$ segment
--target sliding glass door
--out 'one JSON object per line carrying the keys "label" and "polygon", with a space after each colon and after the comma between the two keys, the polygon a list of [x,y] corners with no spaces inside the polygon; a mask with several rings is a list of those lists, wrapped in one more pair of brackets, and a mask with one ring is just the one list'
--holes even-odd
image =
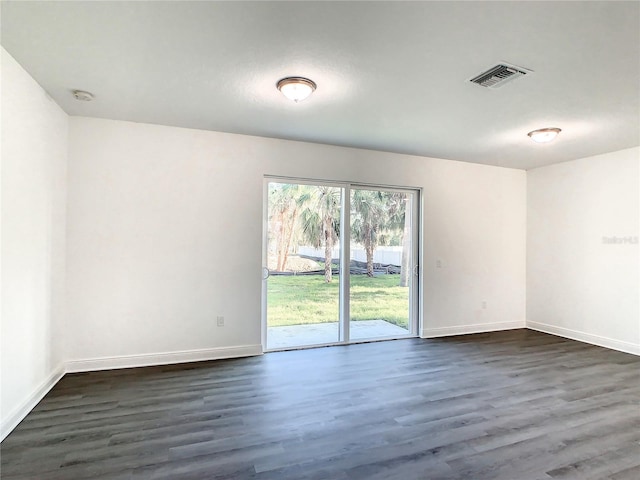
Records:
{"label": "sliding glass door", "polygon": [[265,218],[263,286],[263,342],[267,350],[295,348],[410,336],[416,334],[417,300],[417,230],[414,220],[417,216],[418,191],[342,184],[300,182],[281,179],[265,179]]}
{"label": "sliding glass door", "polygon": [[340,341],[340,323],[339,298],[340,240],[339,229],[344,189],[340,187],[269,181],[267,185],[267,222],[265,280],[267,285],[266,302],[267,349],[272,349],[336,343]]}
{"label": "sliding glass door", "polygon": [[365,188],[354,188],[350,190],[350,300],[349,331],[351,340],[357,340],[400,337],[411,334],[413,272],[413,243],[411,219],[413,192]]}

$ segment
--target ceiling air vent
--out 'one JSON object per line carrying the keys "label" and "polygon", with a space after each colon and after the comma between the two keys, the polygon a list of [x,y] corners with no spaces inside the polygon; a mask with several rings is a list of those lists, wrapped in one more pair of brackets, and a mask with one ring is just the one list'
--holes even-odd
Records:
{"label": "ceiling air vent", "polygon": [[498,64],[498,65],[471,79],[470,81],[484,87],[491,88],[498,88],[509,81],[531,72],[530,70],[506,64]]}

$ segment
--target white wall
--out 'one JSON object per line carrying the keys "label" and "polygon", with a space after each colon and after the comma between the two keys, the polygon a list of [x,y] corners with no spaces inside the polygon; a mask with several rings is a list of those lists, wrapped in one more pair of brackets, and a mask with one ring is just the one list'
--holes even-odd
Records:
{"label": "white wall", "polygon": [[[67,260],[69,358],[73,369],[159,362],[163,360],[259,352],[261,339],[261,278],[263,175],[275,175],[419,187],[424,188],[424,336],[500,328],[524,327],[525,299],[526,173],[522,171],[467,163],[280,140],[72,116],[70,128]],[[216,327],[215,317],[225,315],[226,327]],[[436,259],[442,259],[443,268],[435,269]]]}
{"label": "white wall", "polygon": [[[640,354],[640,262],[638,240],[640,219],[640,147],[531,170],[528,173],[527,302],[527,323],[529,327],[621,350]],[[612,238],[619,238],[622,243],[606,243]]]}
{"label": "white wall", "polygon": [[1,318],[0,322],[1,350],[1,425],[0,438],[4,437],[20,420],[60,376],[63,357],[64,342],[61,336],[64,321],[66,161],[68,134],[68,117],[6,51],[2,48],[1,123],[2,142],[1,185]]}

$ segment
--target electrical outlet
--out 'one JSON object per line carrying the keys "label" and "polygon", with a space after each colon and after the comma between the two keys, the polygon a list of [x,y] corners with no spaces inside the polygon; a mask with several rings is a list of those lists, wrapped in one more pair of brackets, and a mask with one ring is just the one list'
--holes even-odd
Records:
{"label": "electrical outlet", "polygon": [[482,309],[486,309],[487,307],[487,303],[486,301],[482,301]]}
{"label": "electrical outlet", "polygon": [[436,262],[436,267],[438,268],[442,268],[442,261],[438,259]]}
{"label": "electrical outlet", "polygon": [[223,327],[225,325],[225,321],[224,316],[217,316],[217,326],[219,327]]}

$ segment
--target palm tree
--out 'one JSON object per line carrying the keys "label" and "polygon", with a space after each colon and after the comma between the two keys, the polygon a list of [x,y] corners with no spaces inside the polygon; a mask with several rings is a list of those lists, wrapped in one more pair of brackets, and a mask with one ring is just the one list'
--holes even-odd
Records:
{"label": "palm tree", "polygon": [[374,276],[373,267],[374,250],[380,245],[387,245],[392,241],[401,243],[403,247],[403,253],[401,269],[401,286],[408,286],[408,265],[410,241],[406,219],[407,195],[403,193],[353,189],[351,201],[352,209],[352,237],[354,241],[364,246],[367,263],[367,276]]}
{"label": "palm tree", "polygon": [[303,237],[315,248],[324,247],[324,276],[326,282],[332,282],[332,250],[339,237],[339,226],[341,195],[341,189],[336,187],[320,186],[306,186],[298,199],[299,203],[302,207],[300,214]]}
{"label": "palm tree", "polygon": [[285,271],[292,239],[294,232],[300,207],[299,199],[299,194],[300,186],[296,184],[285,184],[273,183],[269,185],[269,219],[272,224],[271,230],[278,233],[276,247],[276,271]]}
{"label": "palm tree", "polygon": [[367,264],[367,276],[374,277],[373,262],[373,258],[374,252],[377,246],[385,243],[385,236],[387,232],[388,212],[385,203],[385,196],[383,192],[370,190],[354,189],[351,196],[352,217],[351,226],[352,239],[356,242],[364,246]]}
{"label": "palm tree", "polygon": [[390,206],[389,211],[389,224],[390,228],[402,232],[401,237],[402,250],[401,265],[400,282],[399,286],[404,287],[409,286],[410,266],[411,244],[410,226],[406,212],[411,210],[411,195],[403,193],[387,193],[387,197]]}

